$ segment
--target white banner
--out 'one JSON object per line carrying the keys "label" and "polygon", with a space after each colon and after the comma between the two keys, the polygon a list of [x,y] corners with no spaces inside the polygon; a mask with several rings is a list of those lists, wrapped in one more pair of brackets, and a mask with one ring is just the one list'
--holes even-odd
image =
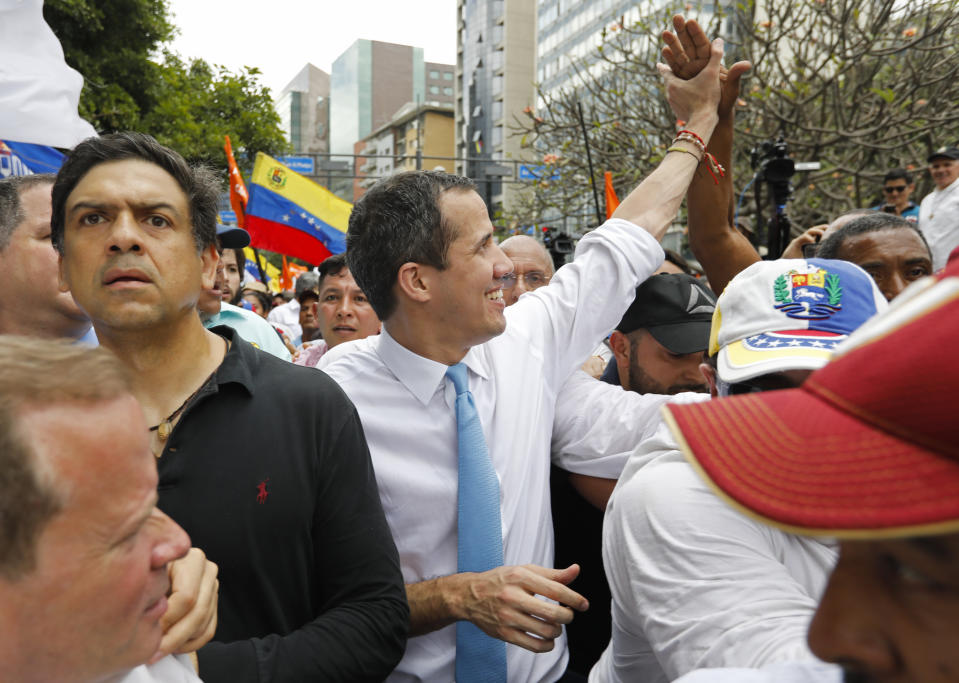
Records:
{"label": "white banner", "polygon": [[42,17],[42,0],[0,0],[0,139],[71,148],[85,138],[97,135],[93,127],[78,115],[78,103],[84,77],[66,64],[60,43]]}

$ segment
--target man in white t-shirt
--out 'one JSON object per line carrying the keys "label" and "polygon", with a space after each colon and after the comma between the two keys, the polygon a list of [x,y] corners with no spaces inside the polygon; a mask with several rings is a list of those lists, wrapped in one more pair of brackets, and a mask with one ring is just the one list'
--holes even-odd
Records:
{"label": "man in white t-shirt", "polygon": [[891,304],[887,312],[868,321],[839,346],[829,364],[811,375],[798,389],[749,395],[691,406],[668,406],[666,417],[686,456],[706,485],[762,525],[807,537],[838,538],[839,558],[809,627],[808,646],[823,662],[837,663],[782,664],[759,671],[702,670],[682,678],[683,683],[756,682],[830,683],[844,681],[921,681],[925,683],[953,683],[959,669],[959,435],[954,396],[959,377],[959,364],[943,359],[959,334],[959,264],[948,265],[940,282],[930,277],[914,284]]}
{"label": "man in white t-shirt", "polygon": [[929,245],[933,258],[933,270],[939,270],[944,267],[951,251],[959,245],[959,148],[951,146],[939,148],[928,157],[929,171],[937,188],[924,197],[920,205],[919,226]]}
{"label": "man in white t-shirt", "polygon": [[[689,671],[706,666],[752,666],[812,657],[805,644],[805,631],[835,558],[834,548],[817,540],[786,534],[753,521],[725,505],[701,480],[681,455],[680,446],[663,425],[654,437],[641,443],[627,462],[607,507],[603,532],[603,559],[613,598],[613,634],[610,644],[590,674],[591,683],[640,680],[649,683],[668,682]],[[871,277],[855,264],[837,260],[798,259],[756,262],[731,280],[717,302],[710,336],[709,363],[701,365],[714,397],[795,387],[813,370],[825,365],[834,346],[887,304]],[[753,429],[763,431],[777,428],[756,415]]]}

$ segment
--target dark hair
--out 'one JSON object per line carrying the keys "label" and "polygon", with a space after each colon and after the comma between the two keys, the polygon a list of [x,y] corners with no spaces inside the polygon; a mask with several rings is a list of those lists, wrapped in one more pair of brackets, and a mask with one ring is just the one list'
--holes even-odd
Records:
{"label": "dark hair", "polygon": [[329,275],[338,275],[344,268],[348,268],[346,260],[346,252],[333,255],[324,260],[318,267],[319,275],[318,287],[322,287],[323,280]]}
{"label": "dark hair", "polygon": [[26,218],[21,200],[22,193],[29,189],[48,184],[53,184],[55,176],[51,174],[35,174],[24,176],[11,176],[0,180],[0,251],[6,249],[14,233],[20,224]]}
{"label": "dark hair", "polygon": [[23,411],[65,403],[93,403],[109,400],[131,392],[128,375],[115,356],[103,347],[93,349],[63,341],[54,341],[12,336],[0,336],[0,492],[0,577],[14,582],[35,568],[37,541],[46,524],[62,510],[71,490],[68,482],[59,481],[56,461],[39,455],[31,443],[32,434],[21,427]]}
{"label": "dark hair", "polygon": [[678,253],[669,249],[664,249],[665,261],[673,264],[679,268],[684,273],[692,276],[694,274],[686,259]]}
{"label": "dark hair", "polygon": [[891,170],[885,174],[883,181],[885,183],[894,180],[901,179],[905,181],[907,185],[912,184],[913,180],[911,174],[906,170],[902,168],[897,168]]}
{"label": "dark hair", "polygon": [[241,289],[242,293],[241,298],[249,294],[254,295],[259,301],[262,309],[264,313],[269,313],[272,309],[272,297],[271,295],[261,291],[252,289]]}
{"label": "dark hair", "polygon": [[57,175],[52,194],[51,236],[55,247],[62,255],[66,202],[67,198],[87,173],[97,165],[112,161],[137,159],[153,163],[169,173],[176,181],[187,197],[190,210],[193,233],[198,252],[215,243],[218,199],[221,191],[221,178],[211,169],[201,165],[192,166],[177,152],[160,144],[149,135],[133,132],[124,132],[86,139],[69,152],[63,165]]}
{"label": "dark hair", "polygon": [[839,253],[844,243],[848,238],[872,232],[895,229],[909,229],[915,232],[931,255],[927,242],[916,224],[896,215],[882,212],[870,211],[870,212],[852,220],[844,225],[826,238],[819,246],[816,252],[816,257],[826,259],[840,259]]}
{"label": "dark hair", "polygon": [[396,300],[393,290],[400,268],[404,263],[415,262],[443,270],[447,267],[448,249],[455,237],[453,228],[444,220],[437,203],[442,193],[453,188],[464,191],[475,190],[475,183],[467,178],[438,171],[410,171],[399,173],[379,181],[354,205],[349,221],[346,262],[358,286],[363,290],[376,314],[383,321],[395,311]]}

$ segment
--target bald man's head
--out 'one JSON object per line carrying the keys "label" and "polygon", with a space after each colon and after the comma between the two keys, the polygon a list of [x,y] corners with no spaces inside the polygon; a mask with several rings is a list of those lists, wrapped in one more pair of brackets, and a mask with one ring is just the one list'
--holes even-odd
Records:
{"label": "bald man's head", "polygon": [[510,279],[512,286],[504,286],[504,298],[507,306],[514,304],[522,294],[548,284],[554,272],[552,258],[541,242],[531,237],[523,235],[509,237],[499,246],[513,263],[513,274],[516,279]]}

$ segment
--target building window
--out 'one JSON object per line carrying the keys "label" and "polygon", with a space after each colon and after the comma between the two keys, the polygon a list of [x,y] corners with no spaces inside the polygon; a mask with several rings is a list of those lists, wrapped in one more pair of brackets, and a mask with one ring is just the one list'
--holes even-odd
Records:
{"label": "building window", "polygon": [[439,94],[439,87],[434,85],[429,87],[429,90],[431,94]]}
{"label": "building window", "polygon": [[448,71],[447,72],[443,72],[443,79],[449,81],[453,80],[453,73]]}
{"label": "building window", "polygon": [[494,96],[502,93],[503,87],[503,76],[495,76],[492,80],[492,93]]}
{"label": "building window", "polygon": [[496,147],[502,144],[503,140],[503,126],[494,126],[492,129],[491,141],[493,146]]}
{"label": "building window", "polygon": [[449,87],[444,87],[443,90],[443,94],[447,96],[452,96],[453,94],[453,88]]}
{"label": "building window", "polygon": [[433,80],[438,80],[440,77],[440,72],[436,70],[431,70],[429,73],[429,78]]}

